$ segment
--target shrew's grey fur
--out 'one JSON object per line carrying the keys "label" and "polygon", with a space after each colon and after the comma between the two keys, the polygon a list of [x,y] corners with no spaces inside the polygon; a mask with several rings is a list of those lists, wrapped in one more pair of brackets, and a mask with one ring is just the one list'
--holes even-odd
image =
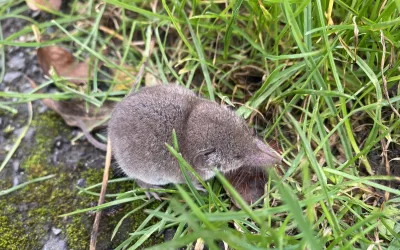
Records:
{"label": "shrew's grey fur", "polygon": [[244,120],[228,109],[213,102],[197,97],[192,91],[176,85],[159,85],[161,86],[147,87],[142,89],[138,92],[128,96],[116,106],[112,113],[108,130],[113,153],[121,169],[129,176],[137,180],[142,187],[153,187],[170,183],[185,183],[177,161],[166,148],[165,143],[172,145],[172,130],[175,129],[181,154],[192,166],[204,180],[211,179],[214,175],[212,169],[216,167],[222,172],[227,172],[243,166],[252,167],[265,167],[270,166],[280,161],[280,157],[260,140],[252,136]]}

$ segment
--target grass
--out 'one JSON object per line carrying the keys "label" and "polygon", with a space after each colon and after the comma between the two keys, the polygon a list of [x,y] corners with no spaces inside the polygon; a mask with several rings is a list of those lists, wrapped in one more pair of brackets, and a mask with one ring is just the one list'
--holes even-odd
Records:
{"label": "grass", "polygon": [[[52,16],[53,20],[42,18],[31,19],[25,16],[27,8],[22,1],[1,1],[0,6],[0,21],[12,17],[27,20],[26,27],[9,36],[0,40],[0,49],[4,51],[4,46],[36,47],[56,44],[71,48],[79,59],[89,57],[92,64],[104,64],[107,68],[124,72],[133,79],[135,72],[128,72],[127,64],[140,68],[144,57],[148,57],[145,76],[153,76],[164,82],[178,82],[202,94],[205,98],[236,106],[237,113],[245,118],[262,135],[277,142],[287,167],[280,166],[281,177],[270,172],[271,182],[261,205],[248,206],[222,176],[217,174],[218,180],[206,183],[207,195],[200,195],[195,189],[182,186],[163,190],[171,195],[171,199],[162,203],[155,210],[147,210],[148,217],[118,249],[136,249],[151,236],[168,228],[176,228],[174,239],[152,249],[169,249],[201,243],[200,238],[212,249],[217,249],[217,241],[222,240],[233,249],[400,249],[399,197],[400,192],[395,186],[397,178],[386,172],[386,165],[394,170],[399,166],[400,120],[390,107],[400,110],[399,70],[400,1],[343,0],[291,1],[287,0],[267,1],[152,1],[154,6],[145,1],[106,0],[98,6],[98,1],[79,2],[75,0],[69,4],[70,8]],[[99,107],[106,99],[121,100],[121,92],[113,91],[112,86],[119,84],[119,79],[99,68],[106,79],[93,78],[85,92],[66,87],[53,94],[0,92],[0,107],[8,112],[15,111],[15,105],[48,97],[58,99],[78,97]],[[126,193],[114,194],[116,200],[98,207],[73,212],[78,213],[141,199],[141,189],[136,189]],[[34,40],[31,25],[35,25],[43,35],[52,28],[51,38],[39,43]],[[223,186],[241,203],[242,210],[234,210],[222,187]],[[178,146],[168,147],[178,158],[185,170],[192,170],[177,153]],[[383,166],[378,165],[371,157],[382,153]],[[101,32],[104,25],[119,35],[120,39],[112,33]],[[156,42],[152,54],[147,55],[152,39]],[[3,51],[0,77],[4,76],[5,72]],[[90,187],[83,191],[90,195],[96,195]],[[391,150],[398,155],[388,159]],[[155,217],[157,222],[149,223]]]}

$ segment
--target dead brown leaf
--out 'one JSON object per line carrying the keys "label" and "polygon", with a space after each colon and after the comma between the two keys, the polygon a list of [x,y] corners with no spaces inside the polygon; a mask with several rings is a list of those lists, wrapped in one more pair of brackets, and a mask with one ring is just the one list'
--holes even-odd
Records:
{"label": "dead brown leaf", "polygon": [[37,49],[37,56],[39,64],[46,75],[50,76],[50,72],[51,67],[53,67],[58,76],[66,78],[71,82],[80,85],[84,85],[87,81],[90,75],[90,71],[92,70],[87,62],[80,62],[75,59],[72,54],[63,48],[56,46],[50,46],[46,47]]}
{"label": "dead brown leaf", "polygon": [[[225,175],[225,177],[231,184],[239,193],[248,204],[252,204],[264,195],[265,184],[267,183],[268,179],[267,175],[263,169],[244,166],[240,168]],[[226,190],[232,201],[236,206],[240,208],[240,206],[232,197],[227,190]]]}
{"label": "dead brown leaf", "polygon": [[69,126],[79,127],[83,130],[79,122],[80,119],[83,123],[89,131],[90,131],[99,126],[99,123],[107,118],[111,113],[116,103],[109,101],[104,102],[100,108],[93,105],[89,104],[88,112],[86,112],[85,101],[80,99],[74,99],[66,101],[55,101],[51,99],[43,99],[42,101],[45,105],[59,114]]}
{"label": "dead brown leaf", "polygon": [[[54,111],[60,115],[69,126],[78,127],[84,130],[81,126],[85,126],[88,131],[91,131],[101,126],[105,126],[105,123],[99,124],[106,119],[111,113],[116,103],[111,101],[105,101],[101,107],[97,107],[92,104],[89,104],[88,113],[86,110],[85,101],[81,99],[75,99],[64,101],[57,101],[50,99],[42,99],[42,101],[46,106]],[[28,81],[29,80],[31,87],[35,89],[37,86],[35,82],[27,77]]]}
{"label": "dead brown leaf", "polygon": [[62,2],[62,0],[26,0],[26,2],[29,8],[34,11],[39,10],[47,9],[57,11],[60,9]]}

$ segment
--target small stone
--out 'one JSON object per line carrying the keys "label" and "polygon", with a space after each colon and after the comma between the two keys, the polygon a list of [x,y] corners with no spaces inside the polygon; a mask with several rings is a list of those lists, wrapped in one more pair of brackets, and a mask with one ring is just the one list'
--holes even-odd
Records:
{"label": "small stone", "polygon": [[35,18],[39,16],[40,15],[40,11],[32,11],[31,14],[32,18]]}
{"label": "small stone", "polygon": [[22,205],[18,206],[18,211],[20,212],[24,212],[28,210],[28,208],[27,204],[20,204]]}
{"label": "small stone", "polygon": [[22,135],[21,134],[24,130],[24,128],[18,128],[13,130],[13,134],[18,137],[18,136]]}
{"label": "small stone", "polygon": [[44,244],[43,250],[67,250],[67,245],[66,240],[56,238],[52,237]]}
{"label": "small stone", "polygon": [[60,149],[61,149],[63,144],[62,140],[57,140],[55,143],[55,148]]}
{"label": "small stone", "polygon": [[13,146],[9,144],[7,144],[4,146],[4,150],[7,152],[9,152],[12,148]]}
{"label": "small stone", "polygon": [[48,110],[48,107],[46,106],[42,103],[40,103],[38,110],[39,113],[41,114]]}
{"label": "small stone", "polygon": [[17,186],[19,184],[19,180],[18,176],[15,176],[13,180],[13,187]]}
{"label": "small stone", "polygon": [[7,72],[4,77],[4,83],[10,83],[17,79],[18,78],[22,76],[22,73],[20,72]]}
{"label": "small stone", "polygon": [[55,28],[54,27],[50,27],[46,29],[46,33],[49,34],[54,34],[55,30]]}
{"label": "small stone", "polygon": [[31,85],[27,82],[24,84],[20,84],[18,88],[19,90],[19,92],[26,93],[28,94],[29,93],[33,90],[32,89]]}
{"label": "small stone", "polygon": [[51,158],[49,163],[52,163],[57,165],[59,162],[58,158],[58,154],[56,152]]}
{"label": "small stone", "polygon": [[81,187],[82,188],[86,187],[87,184],[85,179],[82,178],[77,181],[77,186]]}
{"label": "small stone", "polygon": [[25,58],[23,57],[23,53],[19,53],[18,56],[15,56],[10,59],[8,63],[8,66],[13,69],[17,69],[20,70],[24,68],[25,68]]}
{"label": "small stone", "polygon": [[28,70],[27,72],[32,75],[33,74],[40,71],[39,67],[36,65],[32,65]]}
{"label": "small stone", "polygon": [[52,227],[51,229],[54,235],[59,235],[62,231],[62,230],[58,228]]}
{"label": "small stone", "polygon": [[14,171],[16,172],[20,171],[19,170],[20,163],[19,160],[14,160],[12,164],[13,168]]}
{"label": "small stone", "polygon": [[31,141],[35,133],[35,129],[32,127],[30,127],[27,132],[24,139],[28,141]]}

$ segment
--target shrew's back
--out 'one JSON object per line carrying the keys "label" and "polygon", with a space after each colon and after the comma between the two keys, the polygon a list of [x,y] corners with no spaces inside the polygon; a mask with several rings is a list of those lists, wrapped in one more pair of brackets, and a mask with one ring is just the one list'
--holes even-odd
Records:
{"label": "shrew's back", "polygon": [[[191,91],[179,86],[169,85],[158,86],[143,88],[137,93],[132,94],[119,103],[115,108],[112,114],[109,125],[109,132],[114,155],[117,160],[119,165],[127,175],[134,178],[138,178],[150,184],[155,184],[160,185],[169,183],[171,178],[180,178],[180,171],[176,161],[166,148],[165,143],[172,144],[172,130],[175,129],[178,137],[181,138],[188,117],[194,104],[198,98]],[[155,176],[155,173],[165,172],[166,167],[173,176]]]}

